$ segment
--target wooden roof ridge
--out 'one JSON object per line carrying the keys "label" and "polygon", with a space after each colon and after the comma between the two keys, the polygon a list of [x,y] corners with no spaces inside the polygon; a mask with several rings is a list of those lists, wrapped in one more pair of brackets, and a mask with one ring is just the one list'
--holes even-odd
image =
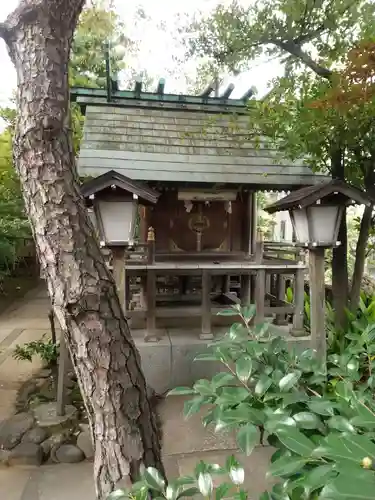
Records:
{"label": "wooden roof ridge", "polygon": [[84,182],[81,188],[82,195],[86,198],[113,185],[123,190],[131,193],[137,195],[140,200],[147,203],[155,204],[158,200],[160,193],[155,190],[150,188],[143,183],[138,181],[135,181],[114,170],[111,170],[99,176]]}
{"label": "wooden roof ridge", "polygon": [[290,194],[263,209],[269,213],[274,213],[280,211],[291,210],[297,208],[304,208],[313,204],[319,200],[332,194],[339,193],[347,197],[348,201],[354,201],[355,203],[369,206],[375,203],[375,199],[364,191],[348,184],[346,182],[336,179],[318,183],[315,185],[307,186],[291,192]]}

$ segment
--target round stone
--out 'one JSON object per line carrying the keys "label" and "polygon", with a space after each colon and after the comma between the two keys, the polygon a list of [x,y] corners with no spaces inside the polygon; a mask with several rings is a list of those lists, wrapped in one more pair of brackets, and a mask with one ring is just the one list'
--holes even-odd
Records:
{"label": "round stone", "polygon": [[90,433],[89,431],[82,431],[78,436],[76,444],[78,448],[80,448],[84,454],[86,458],[90,460],[94,458],[94,450]]}
{"label": "round stone", "polygon": [[29,465],[37,466],[41,466],[43,459],[43,452],[40,446],[36,444],[32,443],[21,443],[14,448],[10,453],[8,460],[9,465],[14,466],[14,465],[23,466],[31,466]]}
{"label": "round stone", "polygon": [[5,421],[0,424],[0,449],[4,449],[9,450],[13,449],[16,445],[20,443],[23,436],[27,431],[33,427],[34,423],[34,419],[32,415],[28,413],[19,413]]}
{"label": "round stone", "polygon": [[57,449],[55,453],[55,457],[58,462],[65,463],[77,463],[83,461],[85,457],[83,451],[76,446],[71,444],[63,444]]}
{"label": "round stone", "polygon": [[28,442],[36,444],[40,444],[48,438],[48,433],[45,429],[38,427],[34,427],[34,428],[30,430],[23,436],[22,441],[23,442]]}

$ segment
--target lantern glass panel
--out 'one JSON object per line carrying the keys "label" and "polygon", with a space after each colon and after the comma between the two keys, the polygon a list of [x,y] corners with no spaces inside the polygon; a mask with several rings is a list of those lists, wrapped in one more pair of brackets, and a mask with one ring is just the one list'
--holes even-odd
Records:
{"label": "lantern glass panel", "polygon": [[307,214],[305,209],[297,209],[292,211],[292,219],[297,241],[301,243],[309,243],[309,231],[308,225]]}
{"label": "lantern glass panel", "polygon": [[135,221],[136,203],[129,201],[104,201],[100,200],[98,203],[99,210],[104,233],[104,239],[106,244],[116,244],[123,243],[125,244],[133,241],[135,225]]}
{"label": "lantern glass panel", "polygon": [[310,237],[310,242],[327,243],[336,243],[336,232],[338,221],[339,205],[316,205],[308,208],[307,211],[307,215],[309,219]]}

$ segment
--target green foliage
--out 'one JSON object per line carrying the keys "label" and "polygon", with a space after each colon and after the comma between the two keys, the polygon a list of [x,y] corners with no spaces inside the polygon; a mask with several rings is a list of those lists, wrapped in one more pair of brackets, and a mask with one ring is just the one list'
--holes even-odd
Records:
{"label": "green foliage", "polygon": [[37,356],[49,366],[56,364],[59,356],[59,344],[55,344],[51,339],[46,339],[46,336],[43,336],[40,340],[27,343],[21,346],[17,345],[14,351],[13,355],[14,359],[19,360],[24,360],[32,362],[34,356]]}
{"label": "green foliage", "polygon": [[[316,499],[351,500],[355,498],[374,499],[375,476],[371,469],[375,454],[374,434],[375,424],[375,403],[373,397],[372,378],[362,378],[358,357],[375,352],[375,347],[368,349],[373,342],[375,326],[369,324],[359,337],[353,338],[342,356],[330,355],[326,367],[312,350],[307,350],[299,354],[288,346],[284,339],[270,336],[268,323],[253,325],[255,306],[243,308],[236,306],[222,313],[226,315],[241,316],[241,323],[235,323],[223,337],[213,342],[210,350],[196,359],[219,362],[226,368],[211,379],[198,380],[192,387],[180,387],[170,392],[176,395],[192,394],[193,398],[185,402],[184,414],[188,417],[204,408],[203,425],[213,427],[217,433],[226,428],[235,432],[239,448],[247,455],[268,436],[266,441],[276,448],[269,469],[269,475],[281,480],[268,492],[262,494],[261,499],[310,500]],[[217,466],[198,464],[194,477],[181,479],[183,486],[177,489],[178,479],[170,489],[154,469],[149,469],[131,491],[118,491],[110,498],[146,498],[149,490],[158,497],[170,499],[198,493],[207,498],[248,498],[247,492],[235,490],[229,481],[215,488],[212,476],[219,471],[228,474],[228,465],[223,470]],[[191,493],[183,493],[190,483],[194,489]],[[243,470],[236,475],[243,484]]]}

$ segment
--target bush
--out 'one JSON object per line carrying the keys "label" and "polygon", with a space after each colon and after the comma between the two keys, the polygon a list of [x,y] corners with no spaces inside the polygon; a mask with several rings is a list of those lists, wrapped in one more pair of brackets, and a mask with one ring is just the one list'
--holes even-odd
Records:
{"label": "bush", "polygon": [[[340,355],[329,356],[327,365],[321,363],[312,349],[299,354],[288,346],[283,339],[270,337],[268,323],[251,327],[255,312],[254,305],[243,309],[237,306],[222,313],[226,315],[241,315],[243,323],[235,323],[223,337],[213,343],[211,352],[198,356],[199,360],[220,361],[227,369],[209,380],[203,379],[196,382],[192,388],[178,387],[170,394],[192,394],[193,398],[185,403],[184,413],[187,417],[207,406],[202,425],[213,425],[217,433],[224,428],[236,430],[238,446],[248,456],[267,433],[267,442],[276,448],[268,473],[282,481],[261,496],[261,500],[300,500],[307,499],[346,500],[375,498],[375,479],[372,468],[375,457],[375,418],[372,375],[367,378],[360,372],[361,360],[366,358],[369,375],[372,368],[372,341],[375,337],[375,325],[370,324],[361,332],[360,337],[350,335],[347,349]],[[200,494],[207,498],[228,498],[245,499],[249,495],[239,487],[243,482],[243,469],[231,456],[224,468],[209,464],[199,463],[192,477],[178,479],[167,484],[153,468],[145,470],[140,481],[134,485],[131,491],[116,491],[111,498],[122,499],[128,498],[145,499],[150,491],[155,496],[169,500]],[[228,474],[230,481],[214,488],[212,478],[216,474]]]}
{"label": "bush", "polygon": [[54,343],[52,339],[47,339],[46,341],[46,336],[43,336],[40,340],[27,343],[21,346],[17,345],[13,353],[13,357],[17,360],[26,360],[32,362],[33,356],[38,356],[49,366],[56,365],[59,357],[59,344]]}

